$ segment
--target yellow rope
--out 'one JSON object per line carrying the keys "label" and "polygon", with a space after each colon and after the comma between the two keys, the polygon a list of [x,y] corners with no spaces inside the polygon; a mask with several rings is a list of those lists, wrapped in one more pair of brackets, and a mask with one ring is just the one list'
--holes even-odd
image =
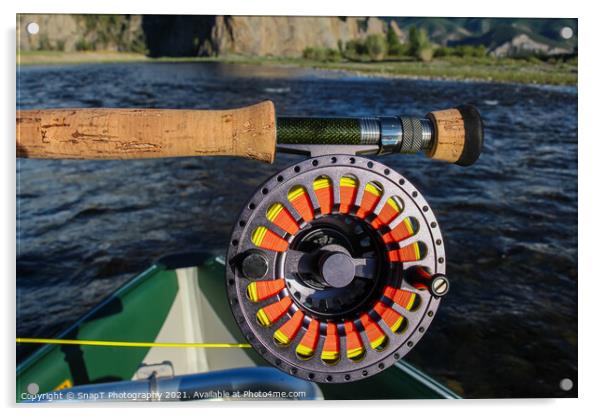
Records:
{"label": "yellow rope", "polygon": [[87,340],[54,339],[38,338],[16,338],[16,343],[45,344],[70,345],[105,346],[120,347],[148,347],[169,348],[251,348],[251,344],[219,343],[165,343],[143,342],[131,342],[109,341]]}

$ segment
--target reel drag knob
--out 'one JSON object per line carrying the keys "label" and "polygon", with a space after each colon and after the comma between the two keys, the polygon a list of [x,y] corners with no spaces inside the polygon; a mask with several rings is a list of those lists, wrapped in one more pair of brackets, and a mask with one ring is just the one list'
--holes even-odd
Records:
{"label": "reel drag knob", "polygon": [[355,264],[350,256],[341,252],[330,252],[321,256],[319,266],[321,280],[325,285],[336,288],[342,288],[350,284],[353,280],[355,276]]}

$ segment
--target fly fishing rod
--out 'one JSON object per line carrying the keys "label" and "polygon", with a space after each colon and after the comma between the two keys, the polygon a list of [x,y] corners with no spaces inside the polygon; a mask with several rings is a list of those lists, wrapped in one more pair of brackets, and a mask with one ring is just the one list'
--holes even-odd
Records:
{"label": "fly fishing rod", "polygon": [[24,110],[17,112],[17,155],[21,157],[93,159],[117,159],[214,155],[237,156],[269,162],[273,161],[276,150],[309,156],[272,176],[255,191],[234,222],[226,256],[226,298],[244,337],[262,357],[279,369],[302,379],[325,383],[345,383],[364,379],[387,369],[413,349],[431,324],[441,301],[450,289],[441,227],[427,201],[413,184],[394,170],[363,155],[425,152],[428,157],[464,166],[474,164],[483,148],[483,125],[478,111],[470,105],[429,113],[423,118],[395,116],[350,118],[277,117],[270,101],[235,110],[149,110],[109,109]]}
{"label": "fly fishing rod", "polygon": [[103,109],[71,109],[21,110],[17,112],[17,156],[35,158],[86,159],[118,159],[199,156],[208,155],[237,156],[269,162],[273,161],[277,144],[283,152],[308,151],[307,145],[330,145],[349,146],[346,151],[362,154],[417,153],[422,150],[431,158],[466,166],[476,162],[481,151],[483,140],[482,124],[478,113],[474,107],[462,106],[452,109],[431,112],[423,119],[399,116],[344,118],[276,117],[273,102],[268,101],[243,108],[228,110]]}

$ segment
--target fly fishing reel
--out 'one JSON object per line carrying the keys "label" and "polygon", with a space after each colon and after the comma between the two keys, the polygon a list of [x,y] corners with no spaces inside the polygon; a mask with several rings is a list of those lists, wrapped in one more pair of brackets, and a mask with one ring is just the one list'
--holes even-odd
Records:
{"label": "fly fishing reel", "polygon": [[402,176],[381,163],[353,155],[326,155],[305,160],[280,172],[262,185],[244,208],[235,226],[227,259],[227,286],[231,307],[244,335],[257,351],[273,365],[298,377],[319,382],[350,382],[373,375],[392,365],[411,350],[428,328],[449,285],[445,275],[445,253],[440,228],[427,202],[415,187]]}
{"label": "fly fishing reel", "polygon": [[483,145],[483,126],[477,110],[469,105],[453,109],[431,112],[423,119],[399,117],[341,118],[278,118],[278,149],[284,152],[308,155],[308,159],[287,168],[266,181],[250,199],[234,226],[227,255],[226,274],[227,293],[233,314],[245,337],[266,360],[287,373],[315,382],[342,383],[365,379],[391,366],[410,351],[424,335],[436,313],[441,299],[449,290],[449,282],[445,275],[446,259],[440,227],[426,200],[408,180],[387,166],[360,155],[426,151],[428,157],[468,167],[478,159]]}

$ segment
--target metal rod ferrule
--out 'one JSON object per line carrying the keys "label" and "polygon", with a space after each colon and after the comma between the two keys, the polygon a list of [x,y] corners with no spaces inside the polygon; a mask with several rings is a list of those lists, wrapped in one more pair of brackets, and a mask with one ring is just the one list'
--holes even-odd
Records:
{"label": "metal rod ferrule", "polygon": [[389,154],[398,152],[403,144],[403,129],[401,119],[398,117],[379,117],[380,125],[380,154]]}
{"label": "metal rod ferrule", "polygon": [[432,124],[429,119],[421,119],[405,117],[384,116],[376,118],[374,117],[360,119],[360,131],[361,143],[370,145],[375,144],[379,144],[379,154],[402,153],[415,153],[422,150],[426,150],[430,148],[432,143],[433,131]]}

